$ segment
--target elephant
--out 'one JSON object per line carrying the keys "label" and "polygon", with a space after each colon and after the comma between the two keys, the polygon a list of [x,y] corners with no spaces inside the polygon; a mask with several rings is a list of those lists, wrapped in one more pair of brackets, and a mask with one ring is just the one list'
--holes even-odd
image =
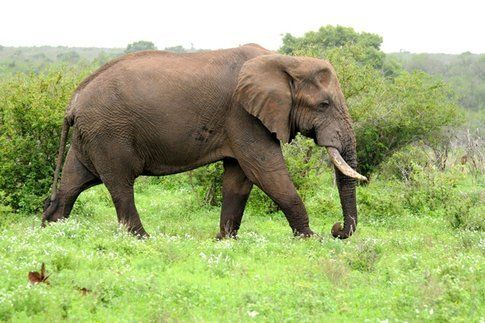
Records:
{"label": "elephant", "polygon": [[[331,231],[334,237],[342,239],[350,237],[357,227],[356,180],[367,180],[356,171],[356,143],[351,120],[335,70],[328,61],[309,57],[285,56],[252,43],[235,48],[191,53],[173,53],[165,51],[144,51],[128,54],[110,61],[81,82],[73,94],[65,112],[59,150],[50,197],[46,199],[42,219],[42,225],[68,217],[79,194],[88,188],[102,183],[107,187],[115,207],[119,223],[138,237],[148,236],[142,224],[134,202],[134,182],[138,176],[161,176],[188,171],[213,162],[222,161],[224,170],[222,182],[222,204],[218,238],[236,238],[247,200],[254,184],[267,194],[284,213],[294,235],[306,237],[313,235],[306,209],[291,179],[283,157],[281,145],[292,141],[298,133],[313,139],[316,145],[326,148],[334,167],[344,220],[344,224],[336,222]],[[71,145],[62,164],[68,133],[72,127]],[[62,165],[62,173],[59,186],[58,179]]]}

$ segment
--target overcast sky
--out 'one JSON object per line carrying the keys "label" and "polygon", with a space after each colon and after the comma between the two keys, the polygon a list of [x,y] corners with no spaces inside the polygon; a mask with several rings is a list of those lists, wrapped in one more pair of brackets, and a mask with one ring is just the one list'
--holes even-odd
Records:
{"label": "overcast sky", "polygon": [[437,1],[416,0],[376,1],[363,0],[359,1],[343,0],[324,1],[296,0],[266,1],[262,0],[216,1],[175,0],[163,1],[137,0],[125,1],[85,0],[81,1],[31,0],[1,0],[0,5],[0,45],[11,46],[57,45],[91,47],[125,47],[129,43],[139,40],[150,40],[159,48],[180,45],[211,49],[231,47],[250,42],[258,43],[269,49],[277,49],[281,44],[281,35],[287,32],[297,36],[326,24],[350,26],[357,30],[377,33],[384,38],[382,49],[387,52],[397,51],[458,53],[469,51],[476,53],[485,53],[485,0]]}

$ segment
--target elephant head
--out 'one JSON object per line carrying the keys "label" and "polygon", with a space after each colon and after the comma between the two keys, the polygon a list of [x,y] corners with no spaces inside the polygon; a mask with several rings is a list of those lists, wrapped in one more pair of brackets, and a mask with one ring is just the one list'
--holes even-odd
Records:
{"label": "elephant head", "polygon": [[284,56],[276,54],[271,54],[257,57],[245,63],[240,72],[235,97],[248,113],[259,119],[265,127],[281,141],[287,143],[291,141],[295,136],[299,132],[308,137],[313,138],[316,144],[326,148],[331,160],[335,167],[337,182],[344,219],[344,225],[337,223],[333,226],[332,231],[333,236],[343,239],[350,237],[357,227],[357,212],[355,191],[356,180],[367,180],[354,170],[357,166],[355,140],[351,119],[335,71],[328,61],[313,58]]}

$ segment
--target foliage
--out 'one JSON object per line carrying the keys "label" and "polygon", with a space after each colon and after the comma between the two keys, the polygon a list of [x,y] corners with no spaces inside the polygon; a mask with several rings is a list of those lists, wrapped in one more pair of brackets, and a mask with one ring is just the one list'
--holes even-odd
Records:
{"label": "foliage", "polygon": [[171,47],[165,47],[164,50],[173,52],[178,53],[189,53],[196,52],[205,51],[207,50],[195,48],[192,43],[190,48],[185,48],[184,46],[180,45],[175,46]]}
{"label": "foliage", "polygon": [[[323,165],[329,165],[326,151],[315,145],[311,139],[298,135],[295,139],[295,143],[290,145],[282,145],[283,152],[287,167],[291,176],[293,182],[304,199],[307,194],[310,196],[314,194],[314,185],[321,180],[320,175],[327,170]],[[215,163],[197,169],[190,172],[188,181],[200,200],[213,206],[220,206],[222,202],[222,180],[223,170],[222,163]],[[251,199],[253,206],[261,213],[273,213],[279,210],[278,206],[262,191],[256,186],[254,186],[251,193]]]}
{"label": "foliage", "polygon": [[376,181],[367,187],[359,188],[359,205],[362,213],[367,214],[373,211],[373,216],[385,217],[402,216],[409,214],[421,217],[438,217],[446,220],[451,227],[457,229],[484,231],[485,227],[484,208],[483,201],[485,197],[484,192],[484,173],[471,177],[468,169],[459,164],[454,164],[444,171],[429,162],[429,157],[424,150],[413,147],[408,148],[395,154],[382,168]]}
{"label": "foliage", "polygon": [[283,44],[279,51],[284,54],[298,56],[300,55],[318,57],[324,57],[327,49],[334,48],[340,48],[345,47],[356,52],[353,54],[359,54],[354,56],[358,62],[366,65],[370,65],[376,68],[382,68],[384,60],[384,53],[379,50],[382,40],[381,36],[374,34],[365,32],[359,33],[348,27],[327,25],[322,27],[317,31],[312,31],[308,32],[302,37],[295,37],[290,34],[286,34],[283,38]]}
{"label": "foliage", "polygon": [[369,92],[365,89],[363,94],[370,94],[365,97],[355,98],[348,103],[351,107],[351,113],[357,124],[355,128],[357,143],[357,152],[361,170],[365,173],[369,173],[375,171],[377,167],[396,151],[412,143],[420,141],[437,142],[446,135],[443,130],[447,127],[457,126],[463,119],[457,106],[452,99],[452,95],[445,83],[436,80],[423,73],[403,73],[391,82],[381,82],[382,88],[375,87]]}
{"label": "foliage", "polygon": [[21,208],[25,211],[32,211],[41,206],[41,201],[46,195],[52,182],[52,176],[58,149],[63,114],[71,94],[85,72],[80,75],[75,70],[62,68],[54,68],[46,72],[38,75],[32,74],[21,74],[8,78],[0,83],[0,136],[0,204],[8,205],[14,209]]}
{"label": "foliage", "polygon": [[112,59],[116,58],[118,55],[118,54],[102,51],[93,59],[92,63],[93,61],[92,65],[96,66],[100,66],[103,65],[108,62]]}
{"label": "foliage", "polygon": [[125,51],[125,53],[130,53],[138,51],[149,50],[155,50],[156,48],[153,42],[140,40],[142,41],[140,41],[134,42],[128,45]]}
{"label": "foliage", "polygon": [[[434,216],[442,216],[447,219],[454,228],[483,231],[485,230],[485,220],[483,216],[484,207],[482,202],[485,197],[483,193],[483,177],[470,183],[465,174],[458,166],[447,172],[439,172],[429,167],[416,167],[411,174],[411,180],[407,182],[404,190],[405,194],[405,207],[415,214],[421,215],[426,214]],[[470,185],[475,189],[469,189],[465,192],[460,189],[464,185]]]}
{"label": "foliage", "polygon": [[68,51],[70,52],[65,52],[57,54],[57,59],[63,62],[73,63],[77,63],[80,59],[80,55],[75,51]]}
{"label": "foliage", "polygon": [[461,140],[461,142],[464,147],[464,153],[461,157],[460,163],[465,167],[467,167],[473,175],[477,176],[481,174],[485,173],[485,139],[483,136],[483,131],[480,127],[473,130],[475,131],[470,131],[470,129],[467,129],[460,134],[463,136],[459,136],[458,140]]}
{"label": "foliage", "polygon": [[103,64],[109,60],[123,53],[123,49],[111,48],[85,48],[57,46],[41,46],[37,47],[5,47],[0,52],[0,76],[4,75],[7,76],[20,72],[29,74],[33,72],[37,74],[50,68],[51,65],[56,65],[60,63],[71,64],[76,64],[76,67],[80,69],[90,68],[92,64],[97,65]]}
{"label": "foliage", "polygon": [[430,54],[426,53],[418,54],[414,54],[405,52],[388,55],[400,61],[404,68],[409,71],[414,71],[419,70],[444,80],[448,83],[459,96],[459,102],[463,107],[477,111],[485,109],[485,54],[474,54],[466,52],[459,55],[441,54]]}
{"label": "foliage", "polygon": [[330,165],[327,159],[327,155],[326,150],[319,147],[314,144],[313,140],[299,135],[295,139],[293,144],[283,146],[283,152],[288,169],[292,177],[292,180],[298,190],[299,189],[304,191],[308,188],[313,187],[315,179],[325,170],[324,165]]}
{"label": "foliage", "polygon": [[178,53],[184,53],[188,51],[188,50],[183,47],[184,46],[179,45],[178,46],[168,47],[164,48],[164,50],[173,52]]}
{"label": "foliage", "polygon": [[211,164],[204,167],[200,168],[194,170],[189,173],[189,179],[191,187],[198,193],[201,198],[201,200],[210,205],[215,206],[220,206],[222,202],[222,185],[223,169],[222,162]]}
{"label": "foliage", "polygon": [[429,166],[430,162],[429,156],[426,152],[422,145],[413,144],[405,147],[392,154],[379,168],[379,175],[388,179],[409,182],[416,167],[421,167],[423,168]]}

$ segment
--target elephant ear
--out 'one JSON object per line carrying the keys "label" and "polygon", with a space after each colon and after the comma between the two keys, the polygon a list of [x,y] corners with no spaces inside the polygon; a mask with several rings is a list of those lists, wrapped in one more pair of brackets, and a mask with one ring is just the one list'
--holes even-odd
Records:
{"label": "elephant ear", "polygon": [[290,113],[292,106],[293,95],[294,73],[298,68],[301,58],[273,54],[256,57],[246,62],[241,69],[238,80],[238,84],[235,93],[235,98],[247,112],[259,119],[270,132],[275,134],[280,141],[287,143],[291,141],[290,124]]}

